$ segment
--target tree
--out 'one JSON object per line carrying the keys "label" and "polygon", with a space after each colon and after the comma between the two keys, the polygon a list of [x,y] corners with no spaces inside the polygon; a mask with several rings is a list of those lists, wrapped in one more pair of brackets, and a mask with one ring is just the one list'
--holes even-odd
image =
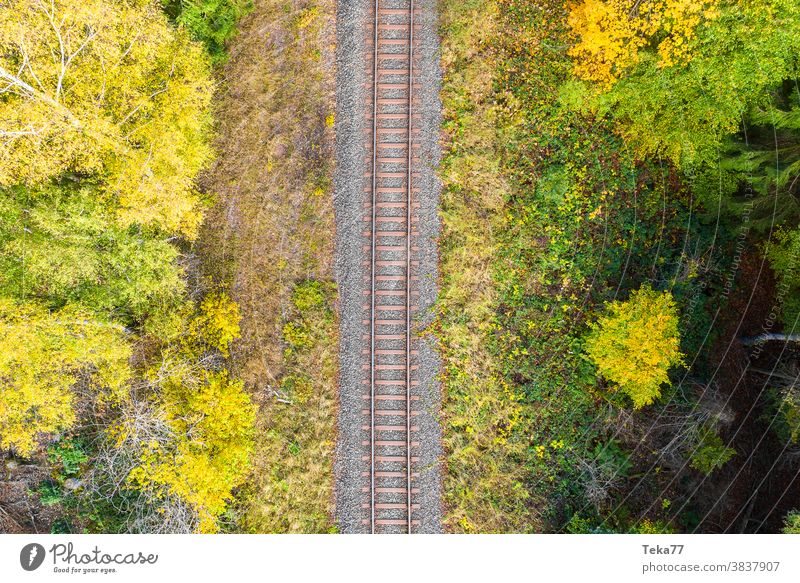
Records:
{"label": "tree", "polygon": [[215,64],[224,61],[226,57],[225,48],[225,42],[236,32],[236,25],[240,18],[252,9],[252,0],[161,0],[165,10],[176,22],[186,27],[194,39],[204,43]]}
{"label": "tree", "polygon": [[157,5],[147,0],[8,0],[0,13],[0,179],[0,186],[40,184],[69,172],[102,176],[104,193],[118,202],[117,218],[122,225],[142,224],[193,238],[201,219],[200,200],[192,180],[212,155],[208,142],[209,106],[212,89],[208,63],[201,47],[188,39],[186,31],[172,29]]}
{"label": "tree", "polygon": [[690,466],[698,470],[706,475],[710,475],[714,470],[719,468],[726,464],[736,453],[735,449],[726,446],[721,437],[712,426],[703,426],[698,435],[699,441],[691,453],[690,460],[691,458]]}
{"label": "tree", "polygon": [[[594,83],[601,96],[590,99],[599,112],[612,114],[625,138],[642,155],[657,154],[666,156],[684,167],[697,167],[708,163],[716,167],[723,141],[737,131],[744,115],[751,107],[769,102],[771,91],[785,80],[795,78],[797,57],[800,53],[800,5],[793,0],[716,0],[712,2],[587,0],[602,7],[596,14],[587,3],[578,4],[569,18],[577,40],[570,51],[575,59],[575,71],[581,77]],[[629,12],[636,5],[639,17]],[[616,22],[614,26],[604,24],[606,20]],[[670,5],[675,9],[667,16]]]}
{"label": "tree", "polygon": [[[765,376],[766,380],[764,384],[768,398],[770,409],[774,416],[770,425],[782,441],[793,450],[797,450],[800,443],[800,365],[793,357],[794,351],[788,350],[780,353],[782,357],[771,367],[763,368],[749,367],[750,372]],[[798,341],[798,337],[789,337],[782,341]],[[763,337],[755,339],[764,341]]]}
{"label": "tree", "polygon": [[37,435],[70,428],[75,421],[77,394],[83,392],[89,400],[97,400],[100,404],[123,399],[125,385],[130,375],[128,362],[131,352],[121,327],[91,318],[88,314],[69,306],[52,314],[35,303],[0,299],[0,447],[14,449],[22,455],[29,455],[35,450]]}
{"label": "tree", "polygon": [[106,443],[102,446],[92,478],[94,499],[112,498],[125,518],[127,528],[135,532],[215,532],[218,528],[218,518],[226,509],[234,489],[243,483],[249,469],[253,446],[256,409],[240,380],[231,379],[227,372],[217,370],[220,355],[228,352],[230,344],[239,334],[239,316],[237,306],[225,294],[210,294],[197,306],[196,311],[184,324],[183,338],[164,347],[158,363],[146,376],[146,383],[122,409],[120,420],[106,432]]}
{"label": "tree", "polygon": [[696,2],[681,0],[585,0],[571,8],[568,23],[577,41],[569,50],[569,54],[576,59],[575,72],[578,77],[610,86],[627,70],[639,62],[641,50],[656,45],[660,68],[688,61],[691,56],[691,44],[695,37],[695,30],[701,21],[714,18],[716,0]]}
{"label": "tree", "polygon": [[733,207],[737,210],[744,204],[750,206],[749,217],[756,229],[767,230],[777,225],[795,225],[800,217],[800,136],[800,89],[795,82],[789,82],[771,93],[771,99],[766,102],[753,106],[745,114],[743,131],[728,143],[718,170],[723,174],[722,181],[733,186],[735,196],[741,184],[749,184],[752,191],[744,201]]}
{"label": "tree", "polygon": [[24,187],[0,190],[0,295],[38,299],[55,309],[79,303],[93,312],[127,325],[144,324],[151,331],[184,301],[185,283],[182,278],[183,271],[178,264],[179,252],[165,237],[148,236],[137,227],[122,227],[115,221],[113,206],[105,203],[94,185],[59,184],[32,191]]}
{"label": "tree", "polygon": [[586,342],[586,352],[603,377],[614,383],[631,398],[635,409],[651,404],[660,396],[661,386],[670,384],[668,373],[670,368],[683,364],[683,357],[680,351],[680,337],[678,329],[678,315],[675,303],[669,292],[657,292],[648,287],[643,287],[637,291],[632,292],[627,302],[616,301],[607,306],[607,314],[594,323]]}
{"label": "tree", "polygon": [[[162,442],[152,441],[142,444],[138,466],[132,469],[128,477],[128,483],[140,490],[145,490],[155,499],[173,495],[189,504],[197,512],[199,532],[213,532],[217,530],[217,518],[225,511],[232,489],[242,484],[249,468],[254,434],[255,410],[240,381],[231,381],[225,373],[206,373],[199,386],[190,387],[178,382],[169,382],[165,388],[164,417],[170,429],[169,438]],[[135,428],[120,428],[120,436],[127,431],[135,431]]]}
{"label": "tree", "polygon": [[792,385],[783,389],[780,393],[779,412],[780,417],[779,421],[783,435],[787,442],[794,445],[800,444],[800,386]]}
{"label": "tree", "polygon": [[[786,325],[788,334],[798,332],[797,325],[800,318],[800,298],[797,293],[800,288],[800,266],[796,260],[800,255],[800,229],[795,228],[790,230],[784,229],[777,230],[772,240],[767,243],[765,253],[771,267],[775,273],[779,289],[784,298],[779,316]],[[762,341],[767,339],[762,337]]]}

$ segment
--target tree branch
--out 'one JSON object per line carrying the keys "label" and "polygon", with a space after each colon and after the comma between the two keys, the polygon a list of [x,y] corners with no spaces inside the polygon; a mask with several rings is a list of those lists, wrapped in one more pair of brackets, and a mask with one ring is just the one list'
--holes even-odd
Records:
{"label": "tree branch", "polygon": [[52,107],[57,110],[68,119],[74,127],[79,129],[83,126],[81,123],[70,110],[48,95],[36,89],[24,81],[18,76],[11,73],[0,65],[0,79],[9,82],[9,87],[15,87],[21,90],[22,94],[30,99],[38,100]]}
{"label": "tree branch", "polygon": [[791,335],[776,333],[766,333],[761,335],[753,337],[744,337],[739,339],[740,343],[745,346],[751,346],[769,341],[800,342],[800,334],[789,334]]}

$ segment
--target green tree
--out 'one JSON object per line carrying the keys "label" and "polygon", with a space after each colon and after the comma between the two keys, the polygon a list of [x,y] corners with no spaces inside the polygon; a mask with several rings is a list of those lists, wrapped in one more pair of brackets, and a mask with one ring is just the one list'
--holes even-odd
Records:
{"label": "green tree", "polygon": [[250,11],[252,4],[252,0],[162,0],[166,12],[176,22],[186,27],[193,39],[204,43],[214,62],[218,63],[226,59],[225,48],[226,41],[236,32],[236,25],[240,18]]}
{"label": "green tree", "polygon": [[615,384],[632,399],[634,407],[638,409],[654,402],[660,395],[662,385],[669,385],[669,369],[684,363],[680,348],[677,307],[670,293],[655,291],[648,287],[643,287],[637,291],[632,292],[628,301],[622,302],[616,301],[607,306],[607,314],[592,325],[592,330],[586,341],[586,352],[603,377]]}
{"label": "green tree", "polygon": [[[673,38],[674,32],[666,36],[657,30],[636,47],[635,58],[627,60],[619,78],[596,86],[601,95],[594,103],[601,111],[612,112],[628,142],[636,147],[641,154],[662,154],[687,167],[710,163],[716,166],[724,140],[736,132],[744,116],[751,107],[769,104],[771,91],[785,80],[797,78],[797,60],[800,53],[800,5],[793,0],[719,0],[712,2],[713,14],[695,21],[680,44],[688,47],[681,58],[665,64],[659,40]],[[589,41],[594,45],[613,44],[616,27],[582,27],[572,26],[578,36],[572,52],[576,59],[577,74],[587,67],[586,61],[594,54],[581,49],[582,43]],[[637,5],[643,17],[649,14],[642,8],[662,5],[666,2],[621,2],[617,0],[591,0],[600,4]],[[613,53],[605,51],[606,60],[613,59]],[[591,75],[583,75],[586,79],[595,80]],[[591,37],[584,30],[593,32]]]}
{"label": "green tree", "polygon": [[167,239],[143,232],[138,227],[123,227],[116,222],[112,205],[105,203],[94,185],[61,184],[32,191],[22,186],[0,191],[0,295],[40,299],[52,308],[78,303],[97,313],[129,325],[145,323],[151,329],[178,307],[184,297],[185,283],[178,262],[179,252]]}
{"label": "green tree", "polygon": [[784,290],[785,299],[783,303],[780,315],[783,321],[789,325],[787,330],[788,334],[797,332],[796,326],[800,315],[800,296],[797,292],[800,288],[800,229],[781,229],[777,230],[772,240],[767,243],[765,253],[771,267],[775,273],[779,288]]}
{"label": "green tree", "polygon": [[[735,197],[731,204],[735,210],[740,210],[744,204],[750,205],[749,218],[757,229],[766,230],[778,225],[795,225],[800,217],[800,132],[800,89],[795,82],[788,82],[782,87],[772,92],[770,101],[750,108],[744,118],[744,131],[731,140],[724,154],[719,168],[715,173],[722,173],[722,183],[730,185],[729,189]],[[749,184],[752,191],[748,197],[737,196],[742,184]]]}
{"label": "green tree", "polygon": [[201,220],[200,199],[193,185],[194,177],[212,155],[208,142],[209,106],[213,85],[203,48],[189,39],[185,31],[172,29],[157,4],[146,0],[7,0],[0,16],[0,186],[40,184],[68,172],[102,175],[105,194],[118,202],[117,218],[123,226],[138,223],[193,238]]}
{"label": "green tree", "polygon": [[783,533],[788,534],[800,534],[800,511],[794,510],[788,513],[785,519],[784,524]]}
{"label": "green tree", "polygon": [[37,436],[69,428],[76,420],[77,391],[102,404],[123,399],[125,386],[130,374],[128,363],[131,350],[120,327],[95,319],[80,310],[70,307],[51,313],[34,303],[0,299],[0,447],[14,449],[22,455],[28,455],[35,451]]}
{"label": "green tree", "polygon": [[690,466],[702,472],[703,474],[708,475],[728,462],[736,453],[735,449],[725,446],[722,439],[713,426],[707,425],[700,429],[698,435],[699,442],[695,446],[690,456]]}

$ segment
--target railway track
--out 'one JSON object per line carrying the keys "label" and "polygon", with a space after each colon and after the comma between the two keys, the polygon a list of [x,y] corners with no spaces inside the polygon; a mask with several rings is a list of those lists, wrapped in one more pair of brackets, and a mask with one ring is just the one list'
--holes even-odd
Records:
{"label": "railway track", "polygon": [[413,335],[413,317],[418,305],[415,247],[418,202],[414,185],[416,160],[414,100],[414,0],[375,0],[371,58],[372,102],[369,117],[370,161],[364,213],[368,281],[365,293],[365,324],[368,328],[368,363],[365,367],[365,438],[362,443],[368,450],[368,464],[364,523],[370,533],[412,533],[418,523],[414,515],[419,505],[415,502],[417,450],[415,417],[419,414],[415,405],[419,399],[414,390],[419,385],[416,342]]}

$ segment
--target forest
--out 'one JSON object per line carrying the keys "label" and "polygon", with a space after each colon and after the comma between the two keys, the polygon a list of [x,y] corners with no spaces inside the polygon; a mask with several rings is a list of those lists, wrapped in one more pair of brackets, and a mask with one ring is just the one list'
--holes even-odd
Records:
{"label": "forest", "polygon": [[444,116],[449,148],[440,171],[444,182],[441,313],[438,324],[444,347],[448,528],[457,532],[797,532],[798,419],[797,292],[800,96],[798,84],[800,5],[783,0],[576,0],[476,0],[443,3]]}
{"label": "forest", "polygon": [[[255,316],[236,280],[237,266],[214,251],[241,253],[217,234],[230,175],[218,179],[217,164],[232,155],[217,138],[225,132],[226,71],[242,69],[241,59],[230,58],[227,42],[248,30],[236,30],[254,6],[247,0],[11,0],[0,4],[0,437],[6,476],[0,495],[0,530],[7,532],[214,532],[245,529],[252,520],[260,530],[287,527],[257,522],[265,495],[258,488],[280,483],[281,457],[294,430],[317,432],[323,445],[332,414],[306,430],[303,418],[282,413],[284,430],[259,430],[264,411],[246,355]],[[293,275],[286,289],[271,290],[296,311],[286,318],[286,361],[298,366],[330,327],[329,284],[314,280],[305,264],[303,276]],[[275,160],[288,186],[308,191],[311,177],[302,167],[291,178],[289,164],[278,155]],[[318,29],[323,16],[312,10],[279,25],[291,30]],[[308,502],[307,522],[328,528],[323,490],[322,512]],[[264,485],[254,478],[267,455],[272,474]],[[260,6],[259,18],[273,20],[282,5]],[[311,49],[298,43],[285,59],[305,59]],[[255,69],[281,47],[267,47],[250,66]],[[304,375],[288,370],[281,382],[309,383]],[[317,167],[316,189],[324,188],[325,172]],[[292,514],[280,498],[281,517],[294,521]],[[277,63],[269,63],[262,75],[277,75]],[[309,461],[298,455],[300,472]],[[320,40],[308,34],[312,49]]]}
{"label": "forest", "polygon": [[[0,100],[0,214],[1,365],[0,442],[3,449],[46,468],[39,483],[31,485],[45,507],[59,508],[51,520],[53,533],[81,529],[104,532],[217,532],[233,489],[242,484],[251,462],[256,408],[241,381],[224,365],[232,342],[240,337],[240,311],[224,287],[199,273],[191,264],[203,217],[212,200],[195,182],[212,157],[213,63],[222,58],[221,45],[246,5],[237,2],[185,3],[82,1],[4,1],[0,17],[2,56]],[[13,529],[16,518],[5,511]]]}

